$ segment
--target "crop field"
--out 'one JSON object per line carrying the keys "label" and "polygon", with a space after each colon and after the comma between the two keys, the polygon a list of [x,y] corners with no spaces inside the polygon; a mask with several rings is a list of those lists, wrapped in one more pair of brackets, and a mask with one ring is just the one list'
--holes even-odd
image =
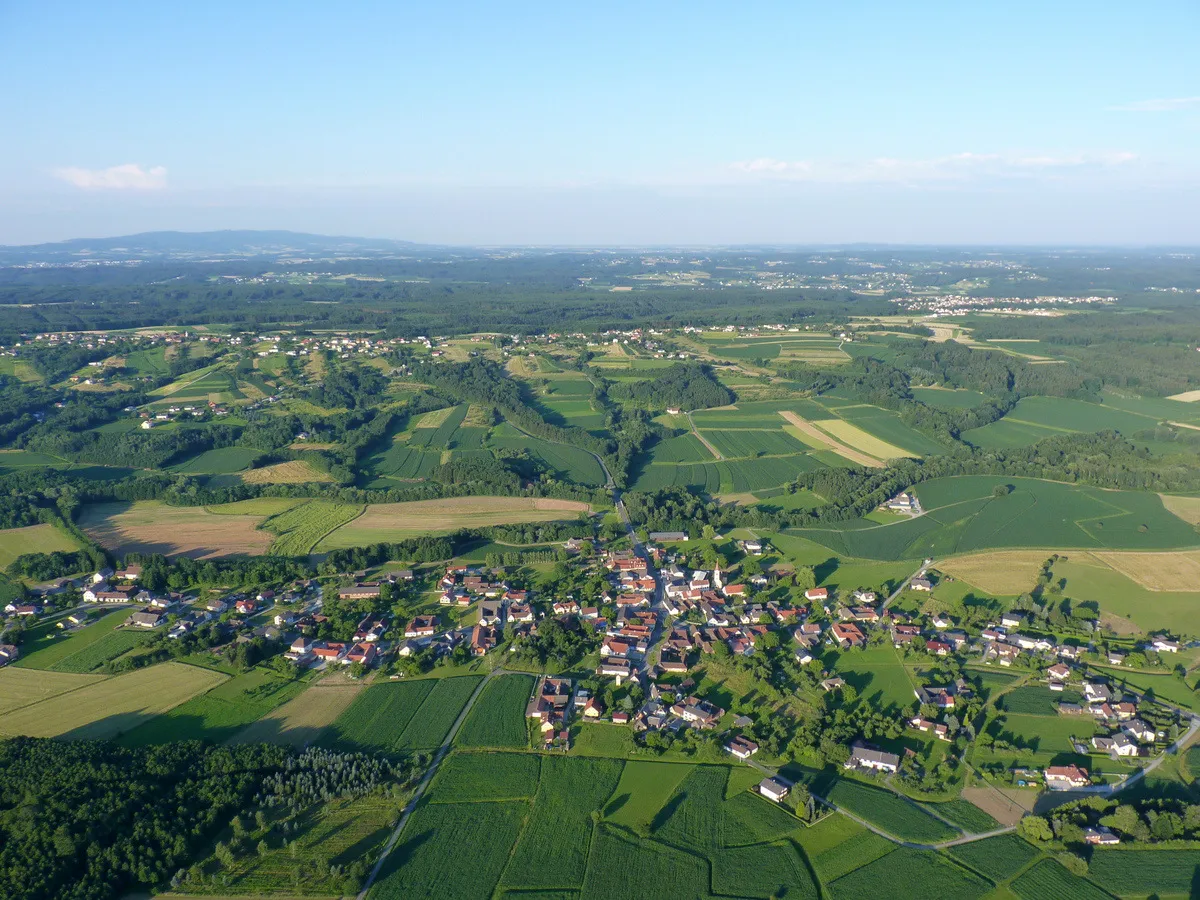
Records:
{"label": "crop field", "polygon": [[416,479],[428,476],[440,465],[441,451],[425,451],[415,447],[411,447],[401,442],[394,442],[388,449],[369,457],[366,465],[369,471],[377,477],[389,477],[399,479]]}
{"label": "crop field", "polygon": [[749,458],[761,455],[789,455],[806,452],[807,446],[779,428],[772,430],[753,430],[749,429],[727,430],[703,430],[702,435],[726,458]]}
{"label": "crop field", "polygon": [[829,888],[834,900],[858,900],[865,897],[887,897],[891,900],[927,900],[933,896],[941,900],[973,900],[989,892],[992,888],[991,884],[935,852],[902,847],[834,881]]}
{"label": "crop field", "polygon": [[1200,525],[1200,497],[1178,495],[1160,494],[1165,507],[1171,512],[1193,526]]}
{"label": "crop field", "polygon": [[122,736],[121,743],[126,746],[137,747],[179,740],[195,739],[222,742],[277,707],[300,694],[306,687],[306,683],[282,678],[264,669],[254,669],[223,682],[204,694],[192,698]]}
{"label": "crop field", "polygon": [[6,716],[13,711],[89,686],[103,680],[103,676],[88,676],[45,672],[11,665],[0,669],[0,713]]}
{"label": "crop field", "polygon": [[481,680],[482,676],[462,676],[438,679],[433,689],[426,698],[415,716],[411,718],[396,742],[395,748],[399,750],[425,750],[440,746]]}
{"label": "crop field", "polygon": [[1005,834],[983,840],[958,845],[949,849],[951,855],[991,879],[998,882],[1010,879],[1040,855],[1039,851],[1023,839],[1014,834]]}
{"label": "crop field", "polygon": [[989,814],[974,804],[962,799],[955,799],[950,801],[926,804],[929,810],[969,833],[985,833],[994,829],[1001,827],[999,822]]}
{"label": "crop field", "polygon": [[824,882],[828,884],[894,851],[897,847],[894,843],[879,835],[865,829],[840,815],[834,815],[826,818],[811,831],[821,830],[827,832],[843,829],[845,822],[853,825],[857,832],[847,837],[839,834],[833,836],[838,841],[829,847],[813,846],[808,830],[800,834],[801,841],[811,856],[813,868]]}
{"label": "crop field", "polygon": [[1091,555],[1097,560],[1127,577],[1148,591],[1160,592],[1191,592],[1200,591],[1200,550],[1189,552],[1159,553],[1098,552]]}
{"label": "crop field", "polygon": [[651,463],[666,464],[672,464],[710,461],[714,459],[713,455],[694,434],[688,433],[676,437],[665,439],[655,444],[651,452]]}
{"label": "crop field", "polygon": [[591,812],[601,809],[618,784],[622,774],[621,761],[544,756],[541,763],[541,777],[530,818],[515,848],[502,882],[505,887],[526,889],[581,886],[585,876],[593,827]]}
{"label": "crop field", "polygon": [[[845,419],[822,419],[812,422],[816,427],[830,435],[843,444],[880,460],[919,455],[875,436],[856,423]],[[863,421],[870,421],[864,417]]]}
{"label": "crop field", "polygon": [[[54,663],[50,668],[55,671],[86,674],[123,655],[129,651],[148,642],[153,633],[140,629],[126,628],[119,630],[111,630]],[[129,614],[128,609],[116,614],[124,620]]]}
{"label": "crop field", "polygon": [[422,417],[415,425],[408,442],[413,447],[448,449],[453,435],[465,419],[468,409],[468,404],[461,404],[446,410],[439,410]]}
{"label": "crop field", "polygon": [[292,460],[271,465],[247,470],[242,473],[242,481],[249,484],[282,484],[324,482],[332,482],[333,478],[328,473],[322,472],[305,460]]}
{"label": "crop field", "polygon": [[553,442],[524,434],[507,422],[491,430],[490,445],[496,448],[526,449],[552,472],[580,484],[600,486],[605,483],[603,471],[598,461],[587,451],[578,447]]}
{"label": "crop field", "polygon": [[1056,861],[1047,859],[1037,863],[1013,882],[1011,886],[1013,892],[1023,900],[1110,900],[1110,896],[1085,879],[1073,874]]}
{"label": "crop field", "polygon": [[279,555],[301,556],[312,552],[318,543],[331,532],[355,519],[363,510],[362,506],[314,500],[291,509],[267,520],[262,527],[277,536],[270,546],[270,552]]}
{"label": "crop field", "polygon": [[84,650],[111,633],[129,617],[129,609],[119,609],[93,619],[90,623],[80,628],[63,631],[55,628],[39,626],[26,632],[21,647],[21,656],[14,665],[18,667],[45,670],[53,668],[72,655]]}
{"label": "crop field", "polygon": [[529,804],[521,801],[453,804],[427,804],[419,807],[408,824],[402,838],[384,865],[380,879],[371,891],[370,900],[408,900],[419,897],[431,900],[491,897],[508,860],[511,849],[518,839]]}
{"label": "crop field", "polygon": [[923,455],[937,454],[946,452],[946,448],[929,437],[904,423],[896,413],[872,406],[842,408],[838,412],[839,416],[859,428],[889,445],[903,449],[910,454]]}
{"label": "crop field", "polygon": [[330,727],[321,737],[321,744],[351,750],[374,751],[387,751],[392,749],[403,731],[433,689],[433,679],[420,680],[383,683],[371,685],[358,694],[345,711],[338,715]]}
{"label": "crop field", "polygon": [[179,474],[202,475],[229,474],[237,473],[247,469],[250,465],[263,452],[252,448],[231,447],[204,451],[198,455],[170,466],[169,470]]}
{"label": "crop field", "polygon": [[990,594],[1001,596],[1015,596],[1030,590],[1036,582],[1041,566],[1054,551],[1038,550],[1007,550],[965,555],[937,561],[938,570],[968,583]]}
{"label": "crop field", "polygon": [[523,753],[460,753],[451,754],[439,769],[429,803],[450,803],[505,800],[530,799],[538,792],[541,756]]}
{"label": "crop field", "polygon": [[321,551],[403,539],[407,537],[448,532],[463,528],[512,523],[572,520],[591,509],[586,503],[548,498],[472,496],[468,497],[369,505],[363,514],[326,535],[317,547]]}
{"label": "crop field", "polygon": [[504,747],[523,748],[529,744],[528,729],[524,711],[534,686],[534,677],[526,675],[507,675],[492,679],[473,707],[456,738],[456,744],[465,747]]}
{"label": "crop field", "polygon": [[239,732],[234,740],[238,743],[277,743],[300,747],[313,743],[321,733],[349,708],[362,689],[361,684],[316,684],[266,714]]}
{"label": "crop field", "polygon": [[1038,440],[1058,434],[1074,432],[1094,432],[1109,429],[1115,430],[1128,437],[1139,431],[1154,428],[1159,419],[1148,410],[1145,414],[1128,409],[1119,409],[1107,404],[1099,404],[1062,398],[1040,397],[1026,397],[1021,399],[1013,410],[1001,420],[963,433],[963,438],[972,444],[987,448],[1004,448],[1025,446]]}
{"label": "crop field", "polygon": [[0,530],[0,570],[6,569],[19,555],[35,552],[52,553],[57,551],[70,552],[78,549],[78,544],[69,534],[51,524],[40,524],[25,527]]}
{"label": "crop field", "polygon": [[715,894],[734,896],[771,897],[780,896],[818,899],[819,890],[794,844],[784,841],[776,843],[717,850],[712,857],[712,889]]}
{"label": "crop field", "polygon": [[931,843],[955,837],[957,833],[946,824],[929,815],[913,804],[888,791],[879,789],[842,778],[837,778],[826,794],[830,801],[902,840],[924,843]]}
{"label": "crop field", "polygon": [[649,491],[673,486],[698,488],[710,494],[725,493],[744,493],[775,488],[795,480],[800,473],[824,468],[825,464],[810,454],[801,453],[788,456],[726,461],[712,461],[701,463],[674,463],[645,465],[638,474],[631,489]]}
{"label": "crop field", "polygon": [[1092,854],[1089,869],[1089,877],[1102,887],[1118,895],[1176,895],[1184,897],[1193,896],[1197,877],[1200,873],[1200,855],[1194,850],[1117,850],[1099,849]]}
{"label": "crop field", "polygon": [[[920,516],[890,525],[848,523],[844,530],[804,530],[797,532],[846,556],[881,559],[940,557],[994,548],[1041,547],[1151,550],[1197,546],[1200,538],[1191,527],[1166,511],[1157,495],[1130,491],[1114,491],[1022,478],[967,476],[932,480],[917,486],[916,492],[927,512]],[[1011,492],[999,498],[993,495],[994,487],[1008,486]]]}
{"label": "crop field", "polygon": [[637,837],[602,824],[594,840],[582,894],[586,900],[609,900],[621,897],[655,898],[659,900],[693,900],[709,893],[709,865],[697,856],[679,851],[653,840]]}
{"label": "crop field", "polygon": [[121,555],[134,552],[207,558],[266,552],[273,535],[258,529],[265,517],[246,515],[228,515],[214,516],[201,507],[172,507],[158,501],[142,501],[93,504],[83,507],[77,522],[100,545]]}
{"label": "crop field", "polygon": [[1027,685],[1015,689],[1004,695],[998,702],[999,708],[1008,713],[1030,715],[1057,715],[1057,703],[1065,699],[1069,702],[1079,702],[1071,698],[1067,698],[1061,693],[1056,693],[1041,685]]}
{"label": "crop field", "polygon": [[[114,677],[99,679],[76,690],[54,696],[7,714],[0,721],[0,733],[11,736],[62,737],[73,739],[111,739],[199,694],[207,691],[226,680],[227,675],[173,661]],[[45,673],[38,673],[39,678],[47,677]]]}
{"label": "crop field", "polygon": [[799,439],[814,446],[820,446],[842,457],[851,463],[870,468],[884,466],[882,460],[858,447],[845,443],[830,432],[818,426],[817,421],[846,423],[837,420],[825,418],[810,420],[804,418],[792,411],[784,410],[779,413],[791,426],[797,430],[796,435]]}

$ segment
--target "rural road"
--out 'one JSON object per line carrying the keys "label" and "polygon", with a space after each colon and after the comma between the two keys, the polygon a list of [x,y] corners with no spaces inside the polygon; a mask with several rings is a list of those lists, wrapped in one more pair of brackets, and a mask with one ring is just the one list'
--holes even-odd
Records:
{"label": "rural road", "polygon": [[357,896],[357,900],[364,900],[380,872],[384,863],[394,848],[412,813],[419,802],[454,740],[459,730],[487,683],[495,676],[505,672],[501,667],[488,673],[480,683],[455,721],[402,814],[380,857],[371,872],[364,886]]}
{"label": "rural road", "polygon": [[692,418],[692,414],[690,411],[685,413],[690,425],[692,432],[698,439],[710,452],[718,460],[724,459],[721,453],[711,444],[707,438],[700,434]]}
{"label": "rural road", "polygon": [[933,560],[929,559],[917,570],[908,576],[885,601],[880,609],[884,611],[897,599],[914,579],[923,576],[929,567],[933,565]]}

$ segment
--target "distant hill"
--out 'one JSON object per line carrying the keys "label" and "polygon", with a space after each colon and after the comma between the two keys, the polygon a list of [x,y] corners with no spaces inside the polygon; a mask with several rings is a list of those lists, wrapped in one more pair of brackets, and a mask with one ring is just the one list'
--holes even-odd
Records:
{"label": "distant hill", "polygon": [[0,265],[31,263],[63,263],[86,260],[145,260],[277,257],[295,254],[325,256],[386,255],[409,250],[420,246],[411,242],[357,237],[330,236],[284,231],[223,230],[206,232],[161,231],[106,238],[78,238],[60,242],[18,246],[0,246]]}

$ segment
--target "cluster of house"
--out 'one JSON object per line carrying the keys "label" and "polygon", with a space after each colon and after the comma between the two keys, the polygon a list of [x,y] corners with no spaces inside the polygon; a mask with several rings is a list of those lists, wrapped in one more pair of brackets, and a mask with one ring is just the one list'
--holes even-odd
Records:
{"label": "cluster of house", "polygon": [[912,515],[919,515],[922,511],[919,500],[914,494],[906,491],[898,494],[881,505],[880,509],[888,511]]}
{"label": "cluster of house", "polygon": [[541,676],[526,707],[526,718],[537,720],[543,743],[543,749],[559,749],[565,751],[570,749],[569,723],[575,714],[592,721],[599,719],[604,712],[602,704],[585,690],[577,689],[572,679],[563,677]]}

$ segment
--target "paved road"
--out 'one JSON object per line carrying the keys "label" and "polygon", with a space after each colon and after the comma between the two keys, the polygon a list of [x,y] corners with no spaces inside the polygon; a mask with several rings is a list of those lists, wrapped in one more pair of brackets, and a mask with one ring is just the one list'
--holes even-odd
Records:
{"label": "paved road", "polygon": [[384,863],[394,848],[412,813],[419,802],[445,756],[448,752],[458,731],[486,685],[494,677],[505,672],[501,667],[487,674],[480,683],[454,723],[447,736],[438,750],[433,761],[422,778],[409,802],[405,807],[400,819],[380,857],[370,874],[363,888],[357,896],[357,900],[364,900],[380,872]]}
{"label": "paved road", "polygon": [[885,601],[882,606],[882,610],[886,610],[890,604],[894,602],[904,591],[912,581],[916,578],[924,576],[929,567],[933,565],[933,560],[931,559],[923,564],[920,568],[908,576]]}

